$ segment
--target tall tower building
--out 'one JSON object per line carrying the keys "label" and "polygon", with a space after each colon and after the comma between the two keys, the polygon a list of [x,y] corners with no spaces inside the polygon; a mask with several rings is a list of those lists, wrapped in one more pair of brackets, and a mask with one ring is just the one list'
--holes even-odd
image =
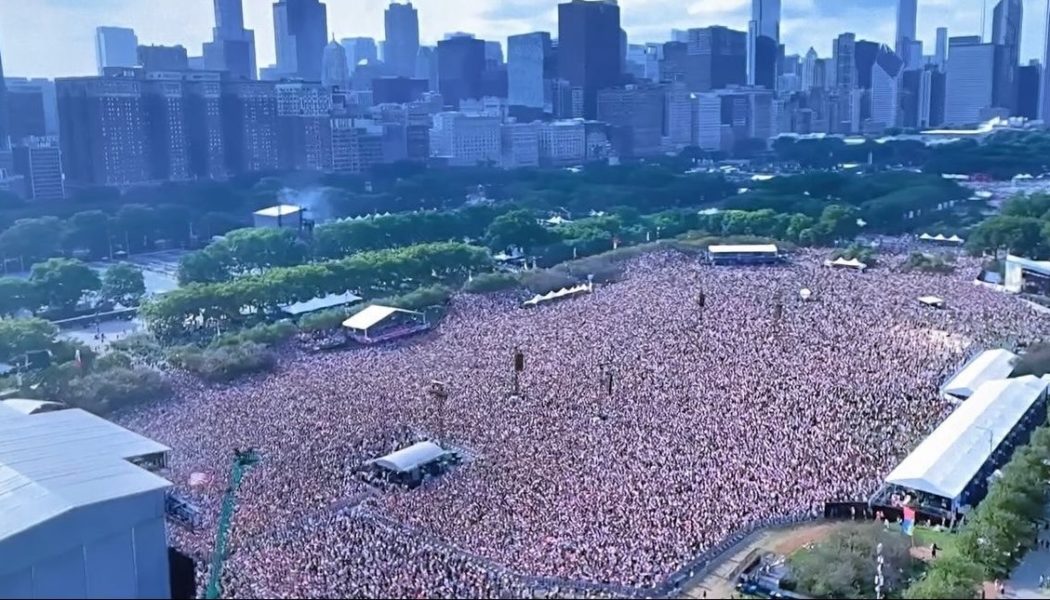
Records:
{"label": "tall tower building", "polygon": [[257,78],[254,31],[244,28],[242,0],[214,0],[215,22],[212,41],[204,44],[203,54],[206,70],[227,71],[232,79],[253,80]]}
{"label": "tall tower building", "polygon": [[352,38],[344,38],[339,41],[344,49],[349,69],[352,75],[355,68],[363,59],[370,63],[376,63],[378,58],[376,41],[372,38],[364,37],[354,37]]}
{"label": "tall tower building", "polygon": [[324,50],[327,43],[327,12],[325,4],[317,0],[280,0],[273,5],[275,37],[278,71],[283,77],[298,78],[313,82],[320,82]]}
{"label": "tall tower building", "polygon": [[572,0],[559,5],[558,68],[559,78],[566,81],[571,88],[578,89],[582,98],[583,116],[589,119],[596,118],[598,90],[618,85],[622,81],[621,62],[618,50],[621,44],[620,7],[612,0]]}
{"label": "tall tower building", "polygon": [[417,60],[420,45],[418,11],[410,2],[406,4],[391,3],[385,12],[385,42],[383,59],[389,67],[393,75],[410,78],[415,77]]}
{"label": "tall tower building", "polygon": [[328,88],[333,88],[337,87],[343,90],[349,90],[350,75],[345,48],[333,39],[326,48],[324,53],[322,74],[321,79],[322,85]]}
{"label": "tall tower building", "polygon": [[946,67],[948,44],[948,29],[945,27],[937,27],[936,32],[935,63],[942,72]]}
{"label": "tall tower building", "polygon": [[887,47],[883,45],[878,52],[872,68],[871,103],[871,119],[883,128],[895,127],[901,124],[900,111],[900,101],[901,77],[904,70],[903,60]]}
{"label": "tall tower building", "polygon": [[468,99],[480,99],[483,95],[483,74],[485,70],[485,42],[472,37],[459,36],[439,41],[437,47],[438,73],[439,90],[445,105],[457,110],[461,101]]}
{"label": "tall tower building", "polygon": [[998,46],[995,71],[996,105],[1014,110],[1017,103],[1017,71],[1020,65],[1020,46],[1023,15],[1023,0],[999,0],[993,11],[992,42]]}
{"label": "tall tower building", "polygon": [[843,33],[836,38],[833,47],[833,58],[835,66],[834,84],[848,91],[857,86],[855,54],[856,48],[856,38],[854,33]]}
{"label": "tall tower building", "polygon": [[10,131],[11,115],[7,89],[4,76],[2,58],[0,56],[0,150],[6,150],[10,145]]}
{"label": "tall tower building", "polygon": [[775,88],[780,40],[781,0],[752,0],[752,8],[748,31],[748,84],[762,86],[771,90]]}
{"label": "tall tower building", "polygon": [[945,123],[958,126],[978,123],[983,120],[983,112],[993,106],[995,89],[994,77],[997,49],[995,44],[982,43],[981,36],[951,37],[949,44],[949,56],[946,85]]}
{"label": "tall tower building", "polygon": [[96,32],[96,62],[99,75],[108,67],[135,67],[138,63],[137,49],[138,45],[138,39],[133,29],[114,27],[97,27]]}
{"label": "tall tower building", "polygon": [[917,7],[917,0],[898,0],[897,4],[895,49],[896,54],[904,61],[906,67],[918,68],[920,65],[912,65],[907,63],[911,50],[911,45],[916,39]]}
{"label": "tall tower building", "polygon": [[508,92],[510,105],[522,106],[550,110],[549,77],[546,67],[550,60],[552,49],[550,34],[545,31],[511,36],[508,39]]}

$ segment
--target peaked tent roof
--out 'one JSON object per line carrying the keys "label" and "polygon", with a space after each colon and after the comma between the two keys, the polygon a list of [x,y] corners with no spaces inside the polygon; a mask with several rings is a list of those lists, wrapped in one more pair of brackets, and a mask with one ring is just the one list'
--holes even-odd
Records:
{"label": "peaked tent roof", "polygon": [[412,314],[419,315],[420,313],[413,311],[378,305],[370,305],[364,309],[343,322],[343,326],[350,329],[362,330],[366,330],[376,325],[396,313]]}
{"label": "peaked tent roof", "polygon": [[969,361],[956,373],[944,383],[941,389],[942,395],[947,395],[962,399],[970,397],[984,382],[1008,377],[1013,371],[1018,355],[1005,349],[997,349],[985,351],[975,356]]}
{"label": "peaked tent roof", "polygon": [[445,450],[430,441],[424,441],[396,451],[371,462],[388,470],[401,473],[406,472],[439,459],[446,454]]}
{"label": "peaked tent roof", "polygon": [[998,447],[1029,409],[1046,391],[1048,383],[1032,375],[1020,378],[995,380],[985,383],[950,415],[910,454],[886,477],[886,483],[953,499],[958,497],[989,458],[994,448]]}

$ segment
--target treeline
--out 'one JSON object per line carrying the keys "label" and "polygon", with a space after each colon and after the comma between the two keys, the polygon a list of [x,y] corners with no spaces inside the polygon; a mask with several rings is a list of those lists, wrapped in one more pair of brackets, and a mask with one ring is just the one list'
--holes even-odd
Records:
{"label": "treeline", "polygon": [[196,332],[237,327],[279,314],[281,306],[330,294],[340,294],[351,290],[370,298],[405,292],[428,284],[466,279],[470,271],[483,271],[491,268],[491,258],[485,249],[460,243],[434,243],[373,252],[363,252],[343,259],[268,270],[264,273],[218,283],[195,283],[170,292],[145,305],[141,312],[159,339],[175,339]]}
{"label": "treeline", "polygon": [[143,272],[136,267],[125,263],[118,263],[111,266],[100,276],[95,270],[75,259],[53,258],[33,265],[29,278],[11,277],[0,277],[0,317],[15,316],[25,311],[53,319],[59,319],[75,316],[78,312],[80,303],[90,296],[93,300],[85,310],[93,312],[110,309],[119,304],[125,307],[137,306],[146,293]]}
{"label": "treeline", "polygon": [[1004,204],[1000,213],[987,219],[981,223],[969,234],[968,245],[975,254],[990,254],[997,257],[1002,251],[1032,259],[1050,259],[1050,194],[1032,194],[1027,196],[1018,196],[1011,199]]}
{"label": "treeline", "polygon": [[870,162],[877,166],[902,166],[919,168],[928,173],[981,174],[998,179],[1008,179],[1019,174],[1038,174],[1050,171],[1050,134],[1042,131],[1003,131],[992,135],[982,141],[966,139],[944,144],[929,145],[917,140],[866,140],[861,143],[846,143],[842,138],[800,139],[785,137],[774,140],[772,147],[778,161],[797,163],[803,168],[830,169],[842,164],[852,163],[866,165]]}
{"label": "treeline", "polygon": [[1029,444],[1016,450],[1011,460],[1001,471],[1001,476],[993,483],[986,498],[969,514],[958,536],[957,552],[936,559],[925,576],[906,590],[905,597],[918,599],[935,598],[976,598],[984,581],[1006,578],[1027,552],[1032,549],[1039,530],[1039,523],[1045,516],[1045,483],[1050,475],[1050,428],[1044,426],[1034,432]]}

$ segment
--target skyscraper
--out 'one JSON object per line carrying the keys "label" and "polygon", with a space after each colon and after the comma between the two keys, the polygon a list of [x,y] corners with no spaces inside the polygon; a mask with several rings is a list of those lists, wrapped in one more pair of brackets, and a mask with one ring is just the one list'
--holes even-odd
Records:
{"label": "skyscraper", "polygon": [[833,58],[835,65],[834,84],[848,91],[857,86],[855,59],[856,43],[855,33],[842,33],[836,39],[833,46]]}
{"label": "skyscraper", "polygon": [[12,144],[16,145],[26,137],[39,137],[48,135],[47,113],[48,91],[46,87],[49,83],[45,80],[31,82],[26,80],[16,81],[5,82],[0,81],[0,95],[6,94],[7,134],[10,138]]}
{"label": "skyscraper", "polygon": [[880,50],[880,44],[871,41],[863,40],[859,40],[855,43],[854,50],[854,61],[856,72],[855,87],[869,90],[872,86],[872,70]]}
{"label": "skyscraper", "polygon": [[273,5],[277,65],[278,71],[285,77],[302,79],[313,82],[320,82],[323,57],[323,52],[327,42],[327,13],[326,6],[318,0],[280,0]]}
{"label": "skyscraper", "polygon": [[613,0],[572,0],[559,5],[558,71],[560,79],[567,81],[570,87],[581,90],[584,117],[590,119],[596,118],[598,90],[618,85],[622,79],[621,67],[622,61],[618,50],[621,44],[620,8]]}
{"label": "skyscraper", "polygon": [[903,60],[887,46],[882,46],[878,52],[872,68],[871,105],[871,119],[882,128],[897,127],[900,123],[900,81],[904,66]]}
{"label": "skyscraper", "polygon": [[895,52],[905,63],[906,67],[918,68],[919,65],[911,65],[907,63],[911,50],[911,43],[916,41],[917,0],[897,0]]}
{"label": "skyscraper", "polygon": [[509,104],[511,105],[545,109],[550,112],[549,82],[546,66],[552,51],[550,34],[545,31],[511,36],[508,39],[508,82]]}
{"label": "skyscraper", "polygon": [[184,46],[163,46],[153,45],[145,46],[139,45],[137,51],[138,58],[137,64],[148,71],[173,70],[185,70],[189,69],[187,52]]}
{"label": "skyscraper", "polygon": [[439,41],[437,48],[439,89],[445,105],[458,109],[460,101],[467,99],[478,99],[482,97],[482,85],[485,68],[485,42],[476,38],[459,36]]}
{"label": "skyscraper", "polygon": [[232,79],[254,80],[257,76],[254,31],[244,28],[242,0],[214,0],[215,22],[212,41],[204,44],[203,55],[205,66],[208,70],[227,71]]}
{"label": "skyscraper", "polygon": [[1014,110],[1017,102],[1017,70],[1020,65],[1020,47],[1023,12],[1023,4],[1021,0],[999,0],[993,12],[992,42],[999,47],[995,69],[996,105]]}
{"label": "skyscraper", "polygon": [[771,90],[775,88],[780,37],[781,0],[752,0],[752,9],[748,32],[748,84],[762,86]]}
{"label": "skyscraper", "polygon": [[410,2],[406,4],[391,3],[385,12],[385,42],[383,59],[389,67],[393,75],[405,77],[415,77],[417,61],[420,46],[418,12]]}
{"label": "skyscraper", "polygon": [[222,84],[221,101],[222,105],[223,135],[226,145],[225,161],[228,172],[237,174],[271,170],[279,168],[277,106],[276,87],[274,83],[263,81],[229,81]]}
{"label": "skyscraper", "polygon": [[980,36],[952,37],[949,42],[949,56],[946,83],[945,123],[955,125],[976,124],[982,120],[982,112],[992,107],[994,91],[994,71],[996,52],[996,45],[983,43]]}
{"label": "skyscraper", "polygon": [[8,93],[4,76],[2,58],[0,56],[0,150],[7,149],[10,145],[10,131],[9,126],[11,117],[8,99]]}
{"label": "skyscraper", "polygon": [[365,37],[353,37],[351,38],[344,38],[339,41],[344,48],[349,69],[352,74],[356,66],[360,61],[365,60],[371,63],[375,63],[378,59],[376,42],[373,38]]}
{"label": "skyscraper", "polygon": [[343,90],[348,90],[350,83],[350,72],[347,61],[345,49],[333,38],[324,51],[321,79],[322,85],[328,88],[339,88]]}
{"label": "skyscraper", "polygon": [[720,26],[708,27],[688,30],[685,80],[690,92],[704,92],[714,89],[722,89],[732,85],[744,85],[747,81],[747,33]]}
{"label": "skyscraper", "polygon": [[937,27],[936,32],[935,63],[939,69],[944,70],[946,66],[948,45],[948,29],[945,27]]}
{"label": "skyscraper", "polygon": [[106,67],[135,67],[138,62],[137,52],[138,40],[134,30],[126,28],[110,27],[97,27],[96,32],[96,63],[100,76]]}

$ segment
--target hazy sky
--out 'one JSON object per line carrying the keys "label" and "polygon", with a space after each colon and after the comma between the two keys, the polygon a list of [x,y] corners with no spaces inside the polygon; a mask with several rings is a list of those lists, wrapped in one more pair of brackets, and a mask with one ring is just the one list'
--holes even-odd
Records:
{"label": "hazy sky", "polygon": [[[144,44],[184,44],[192,55],[199,55],[202,42],[210,39],[213,22],[212,0],[0,0],[0,51],[8,76],[63,76],[95,73],[93,31],[99,25],[133,27]],[[812,45],[822,57],[829,55],[833,36],[849,30],[861,37],[892,44],[895,14],[895,0],[783,0],[782,36],[790,53],[803,54]],[[416,0],[424,42],[434,42],[449,31],[468,31],[486,39],[505,40],[507,35],[535,30],[556,31],[556,0]],[[751,0],[620,0],[622,20],[632,42],[667,41],[670,30],[719,24],[745,30]],[[980,32],[982,0],[919,0],[919,37],[926,41],[926,54],[932,53],[935,27],[948,26],[950,35],[972,35]],[[382,38],[384,0],[327,0],[329,29],[338,37],[365,36]],[[271,0],[244,0],[247,27],[255,29],[259,67],[271,64],[275,60]],[[1026,0],[1022,58],[1040,57],[1043,52],[1047,0]],[[996,0],[987,0],[989,16]]]}

